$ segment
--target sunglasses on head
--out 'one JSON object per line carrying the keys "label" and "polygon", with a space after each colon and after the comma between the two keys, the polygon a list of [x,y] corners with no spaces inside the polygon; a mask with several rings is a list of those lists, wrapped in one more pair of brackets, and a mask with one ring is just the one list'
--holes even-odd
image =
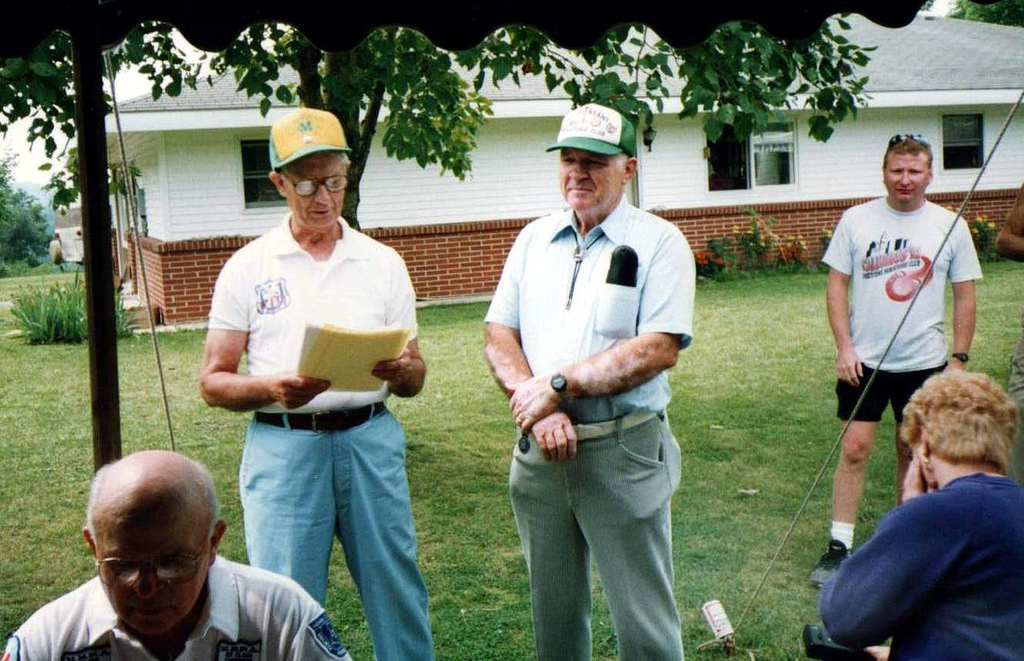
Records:
{"label": "sunglasses on head", "polygon": [[911,140],[917,143],[930,148],[930,144],[921,134],[908,134],[898,133],[891,137],[888,142],[888,147],[890,148],[907,140]]}

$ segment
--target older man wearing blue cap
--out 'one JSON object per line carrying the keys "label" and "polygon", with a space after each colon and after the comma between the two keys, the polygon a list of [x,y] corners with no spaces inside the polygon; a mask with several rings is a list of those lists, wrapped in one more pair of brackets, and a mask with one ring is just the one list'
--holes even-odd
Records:
{"label": "older man wearing blue cap", "polygon": [[[416,562],[416,542],[405,469],[405,432],[384,405],[388,394],[411,398],[423,387],[426,369],[416,341],[415,295],[403,261],[395,251],[353,229],[340,215],[347,178],[347,145],[339,122],[330,112],[300,108],[273,123],[270,141],[271,179],[290,208],[279,226],[232,255],[219,276],[212,301],[200,388],[206,403],[238,411],[255,411],[248,427],[239,478],[249,562],[294,578],[321,603],[325,601],[328,563],[334,536],[339,537],[367,617],[377,660],[428,660],[433,658],[426,590]],[[371,373],[384,383],[372,391],[329,390],[330,382],[294,374],[306,330],[309,324],[361,329],[412,328],[413,336],[398,359],[377,363]],[[248,373],[237,372],[242,353],[247,355]]]}
{"label": "older man wearing blue cap", "polygon": [[592,659],[590,561],[594,560],[616,631],[619,659],[680,660],[683,655],[672,565],[670,501],[680,477],[680,449],[667,424],[665,409],[670,399],[667,371],[691,340],[695,274],[693,256],[683,235],[671,223],[631,206],[625,199],[626,186],[636,174],[636,136],[632,122],[613,109],[591,103],[571,111],[563,120],[557,142],[547,150],[559,152],[559,182],[569,209],[534,221],[521,232],[511,250],[486,319],[485,353],[498,385],[507,393],[517,430],[510,474],[510,496],[530,576],[536,646],[540,661],[580,661]]}

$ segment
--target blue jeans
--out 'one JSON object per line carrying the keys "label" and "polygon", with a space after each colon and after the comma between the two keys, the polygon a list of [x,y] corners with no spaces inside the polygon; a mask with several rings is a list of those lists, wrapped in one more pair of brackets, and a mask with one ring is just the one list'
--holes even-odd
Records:
{"label": "blue jeans", "polygon": [[250,421],[239,476],[247,552],[251,565],[292,577],[323,605],[325,600],[328,565],[335,533],[342,544],[349,569],[360,594],[378,661],[433,660],[432,642],[425,587],[416,562],[416,541],[405,468],[405,437],[403,429],[390,412],[385,411],[359,426],[335,433],[292,430]]}

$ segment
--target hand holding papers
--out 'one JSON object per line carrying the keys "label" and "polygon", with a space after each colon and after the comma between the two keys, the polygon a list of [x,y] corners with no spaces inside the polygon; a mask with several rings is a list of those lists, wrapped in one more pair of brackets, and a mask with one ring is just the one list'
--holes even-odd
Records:
{"label": "hand holding papers", "polygon": [[384,383],[370,372],[379,361],[394,360],[401,355],[412,333],[410,329],[393,328],[372,330],[354,330],[328,324],[323,326],[307,325],[299,362],[298,375],[330,380],[330,391],[376,391]]}

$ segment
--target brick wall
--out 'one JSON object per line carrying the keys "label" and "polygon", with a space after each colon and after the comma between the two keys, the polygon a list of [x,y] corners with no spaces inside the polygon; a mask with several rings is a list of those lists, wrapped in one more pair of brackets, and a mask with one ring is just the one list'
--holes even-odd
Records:
{"label": "brick wall", "polygon": [[[491,293],[497,283],[505,257],[519,231],[532,219],[520,219],[407,227],[367,229],[365,233],[396,249],[405,259],[418,299],[437,299]],[[253,237],[225,237],[167,242],[146,237],[141,240],[142,253],[147,267],[152,302],[158,313],[158,322],[170,324],[204,320],[207,316],[214,283],[223,263],[238,249],[250,241]],[[801,236],[807,244],[810,260],[819,259],[822,253],[821,229],[833,227],[844,210],[870,198],[850,198],[834,200],[684,209],[658,210],[657,214],[671,221],[683,231],[694,251],[704,249],[709,239],[731,235],[733,226],[749,227],[748,208],[776,219],[775,233],[780,237]],[[967,211],[969,219],[981,213],[1001,224],[1016,197],[1016,189],[975,192]],[[965,193],[944,193],[928,196],[932,202],[956,208],[963,200]]]}
{"label": "brick wall", "polygon": [[[223,265],[233,253],[250,241],[253,237],[222,237],[170,242],[145,237],[140,241],[142,258],[145,262],[151,302],[155,310],[157,323],[172,324],[204,320],[209,312],[210,300],[216,279]],[[142,280],[136,259],[133,278],[141,295]]]}

